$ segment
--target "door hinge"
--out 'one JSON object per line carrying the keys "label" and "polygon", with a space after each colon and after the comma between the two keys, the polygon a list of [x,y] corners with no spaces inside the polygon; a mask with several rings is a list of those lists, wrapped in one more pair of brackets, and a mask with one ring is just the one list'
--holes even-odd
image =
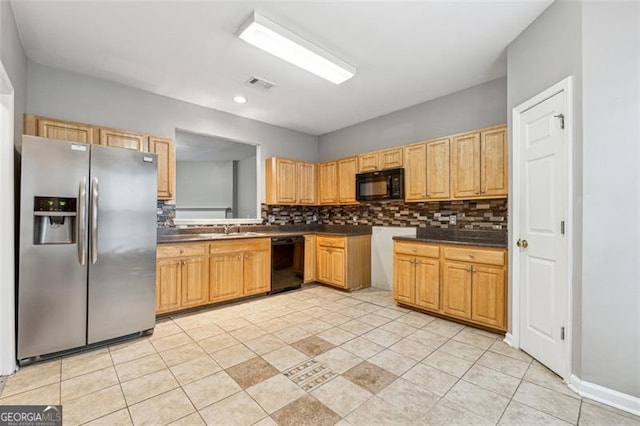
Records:
{"label": "door hinge", "polygon": [[561,340],[565,340],[565,327],[563,327],[565,326],[561,327]]}
{"label": "door hinge", "polygon": [[554,115],[554,118],[559,118],[561,121],[561,129],[564,129],[565,127],[565,118],[564,114],[561,113],[561,114]]}
{"label": "door hinge", "polygon": [[561,235],[564,235],[565,233],[565,221],[563,221],[565,220],[561,221]]}

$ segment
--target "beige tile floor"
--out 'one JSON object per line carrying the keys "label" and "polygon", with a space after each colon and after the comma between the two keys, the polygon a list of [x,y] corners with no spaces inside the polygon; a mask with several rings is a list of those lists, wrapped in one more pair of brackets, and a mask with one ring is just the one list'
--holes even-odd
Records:
{"label": "beige tile floor", "polygon": [[301,290],[165,319],[159,322],[152,336],[22,368],[7,380],[0,396],[0,404],[63,404],[64,424],[127,425],[132,424],[305,425],[527,424],[640,425],[639,417],[576,396],[550,371],[521,351],[515,351],[502,342],[500,336],[396,307],[389,292],[370,289],[349,294],[321,286],[310,286]]}

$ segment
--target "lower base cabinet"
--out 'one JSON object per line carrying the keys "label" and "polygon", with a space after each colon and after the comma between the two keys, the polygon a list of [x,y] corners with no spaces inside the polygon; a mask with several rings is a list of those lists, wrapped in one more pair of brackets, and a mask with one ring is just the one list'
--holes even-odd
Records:
{"label": "lower base cabinet", "polygon": [[267,293],[271,288],[270,238],[256,238],[200,243],[161,244],[157,250],[156,275],[156,314],[163,314],[180,310],[257,294]]}
{"label": "lower base cabinet", "polygon": [[207,244],[178,244],[176,245],[165,245],[158,247],[157,254],[156,277],[156,313],[164,313],[200,305],[208,302],[208,286],[203,284],[208,282],[209,260],[207,253]]}
{"label": "lower base cabinet", "polygon": [[316,281],[343,289],[352,290],[371,286],[371,235],[345,236],[338,236],[316,235]]}
{"label": "lower base cabinet", "polygon": [[472,246],[453,246],[404,241],[394,241],[394,299],[401,304],[418,308],[500,331],[506,331],[506,250]]}

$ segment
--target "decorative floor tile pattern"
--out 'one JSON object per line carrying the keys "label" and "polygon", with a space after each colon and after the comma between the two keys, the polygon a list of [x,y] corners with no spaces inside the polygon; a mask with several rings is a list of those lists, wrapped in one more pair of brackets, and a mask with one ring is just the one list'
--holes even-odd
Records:
{"label": "decorative floor tile pattern", "polygon": [[90,424],[95,425],[165,424],[188,425],[342,425],[489,424],[565,424],[584,425],[624,424],[640,426],[640,417],[577,396],[558,377],[523,352],[505,345],[501,336],[395,306],[391,292],[372,288],[349,293],[311,284],[299,290],[167,318],[158,321],[153,335],[21,368],[15,375],[0,378],[0,405],[23,404],[64,404],[64,425]]}

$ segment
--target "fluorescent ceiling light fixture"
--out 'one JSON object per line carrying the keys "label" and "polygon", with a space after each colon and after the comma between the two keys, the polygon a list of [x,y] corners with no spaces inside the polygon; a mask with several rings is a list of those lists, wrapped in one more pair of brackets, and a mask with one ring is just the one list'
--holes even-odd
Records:
{"label": "fluorescent ceiling light fixture", "polygon": [[239,96],[236,96],[232,99],[237,103],[242,104],[247,103],[248,99],[246,97],[238,95]]}
{"label": "fluorescent ceiling light fixture", "polygon": [[253,12],[238,30],[237,35],[245,41],[261,49],[331,82],[336,84],[340,84],[354,76],[357,69],[274,22],[257,13]]}

